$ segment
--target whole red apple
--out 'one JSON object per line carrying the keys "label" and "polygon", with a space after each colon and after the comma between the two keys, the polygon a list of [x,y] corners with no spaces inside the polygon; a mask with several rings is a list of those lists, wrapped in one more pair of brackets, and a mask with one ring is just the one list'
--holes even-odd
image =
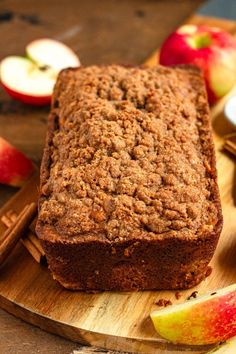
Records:
{"label": "whole red apple", "polygon": [[236,40],[228,33],[216,27],[189,25],[184,25],[175,32],[170,35],[163,44],[160,51],[160,64],[167,66],[170,66],[180,64],[192,64],[196,65],[202,69],[204,74],[208,95],[209,101],[211,104],[216,102],[220,98],[229,92],[236,83]]}

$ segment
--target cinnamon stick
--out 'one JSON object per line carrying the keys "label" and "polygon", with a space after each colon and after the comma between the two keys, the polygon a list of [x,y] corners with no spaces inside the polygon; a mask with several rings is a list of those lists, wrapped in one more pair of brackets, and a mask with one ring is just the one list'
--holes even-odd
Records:
{"label": "cinnamon stick", "polygon": [[[21,238],[20,241],[27,250],[35,260],[39,263],[44,264],[46,261],[45,253],[41,245],[39,240],[35,234],[29,228],[27,231],[26,235]],[[8,211],[6,214],[2,216],[1,220],[4,225],[8,227],[10,227],[15,221],[17,217],[16,213],[12,211]]]}
{"label": "cinnamon stick", "polygon": [[2,238],[3,241],[0,245],[0,265],[6,260],[8,256],[14,248],[18,241],[23,235],[32,221],[36,213],[37,208],[35,203],[31,203],[31,204],[25,206],[25,207],[22,211],[18,216],[14,223],[7,229]]}
{"label": "cinnamon stick", "polygon": [[236,158],[236,133],[231,133],[233,134],[229,134],[224,137],[225,139],[224,145],[224,149],[225,149],[235,156]]}
{"label": "cinnamon stick", "polygon": [[[25,247],[33,257],[38,263],[45,263],[46,259],[45,257],[45,253],[42,247],[38,238],[32,230],[34,230],[34,228],[32,228],[32,224],[34,224],[34,222],[32,222],[25,236],[23,236],[20,240]],[[8,227],[10,227],[13,222],[15,222],[17,215],[14,211],[10,210],[1,218],[1,221]]]}

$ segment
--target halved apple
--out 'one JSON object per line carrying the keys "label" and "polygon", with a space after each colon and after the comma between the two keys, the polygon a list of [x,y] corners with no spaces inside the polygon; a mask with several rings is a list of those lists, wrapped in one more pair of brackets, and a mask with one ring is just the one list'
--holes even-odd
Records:
{"label": "halved apple", "polygon": [[176,344],[199,345],[211,344],[224,341],[231,337],[236,336],[236,284],[227,287],[205,295],[197,297],[196,299],[186,301],[185,303],[171,306],[167,308],[152,312],[150,315],[156,330],[162,337]]}
{"label": "halved apple", "polygon": [[27,58],[16,56],[10,56],[2,60],[0,67],[0,75],[3,88],[14,98],[26,103],[36,105],[44,105],[50,103],[54,85],[56,81],[58,73],[63,69],[69,67],[75,67],[80,65],[80,61],[74,52],[64,44],[51,39],[40,39],[32,42],[26,47]]}
{"label": "halved apple", "polygon": [[51,70],[42,70],[36,65],[31,61],[25,58],[21,57],[13,56],[9,56],[2,61],[0,65],[0,75],[2,84],[4,88],[13,98],[18,99],[25,103],[40,105],[49,104],[51,99],[51,96],[55,82],[56,78],[56,74]]}
{"label": "halved apple", "polygon": [[61,42],[51,39],[47,38],[38,39],[33,41],[27,45],[26,49],[26,53],[27,57],[36,63],[40,67],[49,67],[53,69],[57,73],[63,69],[67,67],[78,67],[80,64],[79,58],[71,49]]}
{"label": "halved apple", "polygon": [[22,186],[24,183],[34,171],[34,166],[31,160],[0,136],[0,183],[18,187]]}

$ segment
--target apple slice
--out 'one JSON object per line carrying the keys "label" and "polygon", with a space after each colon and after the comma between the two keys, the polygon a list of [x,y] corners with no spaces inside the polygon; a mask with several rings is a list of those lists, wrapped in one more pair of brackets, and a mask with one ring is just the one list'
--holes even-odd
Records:
{"label": "apple slice", "polygon": [[0,65],[0,76],[3,87],[10,96],[25,103],[36,105],[44,105],[50,103],[54,85],[56,81],[58,73],[63,69],[69,67],[76,67],[80,65],[80,61],[76,55],[72,50],[62,43],[54,40],[45,38],[46,39],[39,39],[32,42],[26,47],[27,58],[15,56],[9,56],[2,61]]}
{"label": "apple slice", "polygon": [[64,44],[58,41],[51,39],[45,38],[35,40],[28,44],[26,48],[26,52],[27,56],[39,66],[45,67],[50,67],[57,73],[63,69],[67,67],[76,67],[80,66],[80,62],[76,54],[68,47]]}
{"label": "apple slice", "polygon": [[234,337],[222,343],[218,346],[209,352],[205,353],[208,354],[235,354],[236,352],[236,337]]}
{"label": "apple slice", "polygon": [[233,285],[199,297],[195,299],[187,301],[182,304],[177,304],[161,310],[152,312],[150,315],[156,330],[162,337],[176,344],[199,345],[211,344],[224,341],[231,337],[236,336],[236,284]]}
{"label": "apple slice", "polygon": [[0,65],[0,75],[2,84],[5,90],[14,98],[20,100],[25,103],[40,105],[46,104],[50,103],[52,93],[56,78],[56,74],[52,70],[48,69],[44,70],[39,69],[33,62],[25,58],[16,56],[10,56],[4,59],[3,59]]}
{"label": "apple slice", "polygon": [[10,144],[4,139],[0,136],[0,183],[1,183],[13,186],[18,187],[22,186],[26,180],[27,180],[34,170],[34,166],[31,160],[26,157],[22,152],[18,151],[15,147]]}

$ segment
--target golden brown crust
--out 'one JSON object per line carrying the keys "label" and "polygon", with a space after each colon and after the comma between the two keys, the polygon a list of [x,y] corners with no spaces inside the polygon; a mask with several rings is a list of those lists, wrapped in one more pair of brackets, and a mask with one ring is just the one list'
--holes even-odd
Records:
{"label": "golden brown crust", "polygon": [[[74,106],[73,99],[69,99],[67,110],[65,106],[68,85],[73,85],[73,77],[87,69],[66,70],[61,73],[55,89],[51,113],[49,119],[49,129],[41,169],[41,193],[37,231],[45,250],[54,277],[64,286],[72,289],[95,290],[172,289],[188,288],[195,285],[205,277],[209,262],[214,252],[222,227],[222,217],[218,187],[216,181],[216,168],[214,147],[210,125],[209,112],[203,80],[199,70],[192,67],[184,67],[176,69],[168,69],[159,67],[155,70],[147,69],[132,69],[134,75],[142,75],[141,70],[153,75],[174,76],[174,85],[179,74],[190,88],[194,107],[188,97],[186,102],[192,106],[192,110],[183,113],[190,119],[196,119],[196,129],[191,127],[195,140],[200,136],[196,148],[187,130],[183,130],[183,136],[189,137],[190,144],[184,142],[180,147],[187,147],[188,162],[175,145],[165,138],[172,153],[184,160],[187,182],[184,182],[188,194],[177,203],[174,198],[180,198],[182,189],[177,178],[177,197],[173,192],[173,188],[168,173],[161,173],[162,182],[159,188],[162,193],[152,184],[149,188],[162,201],[162,209],[155,210],[159,224],[153,222],[153,212],[147,221],[144,217],[146,212],[151,210],[153,202],[145,201],[145,195],[138,193],[131,195],[127,185],[115,205],[108,204],[104,198],[121,191],[118,187],[105,193],[101,185],[100,199],[104,204],[104,209],[94,207],[87,223],[73,224],[72,218],[68,216],[73,208],[61,207],[63,190],[59,188],[60,205],[52,199],[58,187],[58,165],[58,159],[60,147],[55,148],[55,141],[61,126],[66,123],[66,114],[71,115],[70,105]],[[199,176],[199,196],[194,197],[197,174],[193,169],[189,169],[192,153],[197,162]],[[174,169],[169,163],[163,150],[160,135],[159,151],[168,168],[171,166],[174,175],[178,176],[178,169]],[[119,221],[122,227],[120,232],[114,233],[114,221],[111,228],[105,227],[112,218]],[[139,96],[135,94],[135,115],[140,108]],[[119,208],[127,211],[123,215],[124,225],[119,217]],[[107,67],[115,75],[120,66]],[[177,135],[177,142],[182,140],[178,129],[173,128]],[[106,215],[112,205],[112,212],[107,220]],[[185,109],[184,103],[181,98],[178,104]],[[78,221],[84,220],[84,215],[78,215]],[[70,94],[77,88],[75,79],[74,88],[70,89]],[[85,201],[84,195],[79,194],[79,200]],[[109,144],[101,147],[111,151]],[[140,183],[144,185],[146,181],[144,176]],[[157,109],[149,105],[152,113]],[[131,218],[126,216],[129,207]],[[168,195],[170,200],[166,200],[166,209],[164,202]],[[154,140],[159,132],[153,134]],[[67,161],[63,159],[65,169]],[[69,170],[69,178],[73,177]],[[85,185],[89,193],[89,185]],[[115,132],[112,141],[117,136]],[[168,133],[165,129],[163,135]],[[191,117],[192,111],[195,118]],[[67,214],[64,219],[65,209]],[[79,100],[77,95],[75,102]],[[94,219],[96,223],[90,223]]]}

